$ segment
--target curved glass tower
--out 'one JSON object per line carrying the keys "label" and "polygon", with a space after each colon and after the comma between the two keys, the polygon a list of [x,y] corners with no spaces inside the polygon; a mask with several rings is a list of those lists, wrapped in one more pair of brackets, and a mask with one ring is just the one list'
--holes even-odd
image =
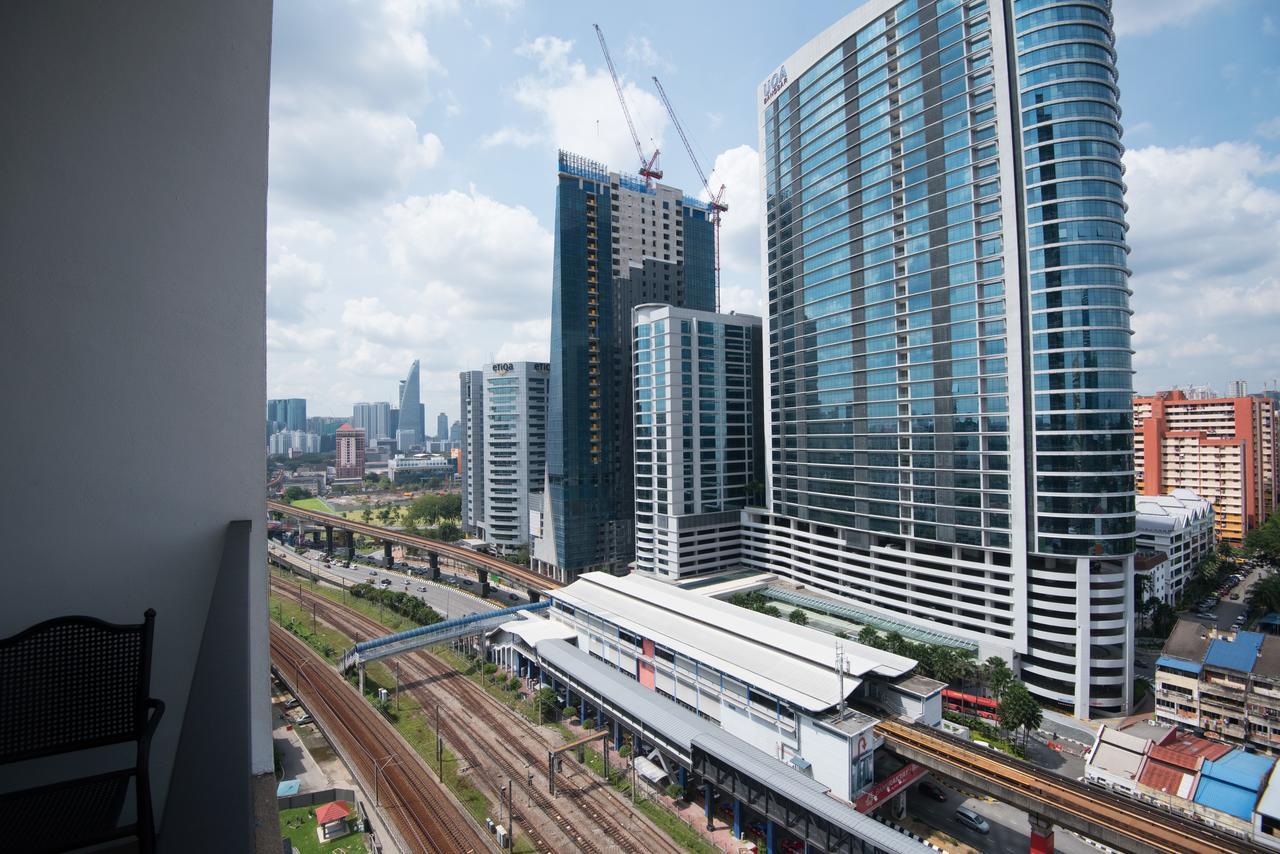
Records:
{"label": "curved glass tower", "polygon": [[1129,708],[1134,502],[1129,318],[1118,96],[1109,4],[1103,0],[870,0],[807,44],[768,77],[760,91],[770,337],[770,513],[751,517],[757,563],[881,616],[1017,662],[1029,688],[1081,715]]}

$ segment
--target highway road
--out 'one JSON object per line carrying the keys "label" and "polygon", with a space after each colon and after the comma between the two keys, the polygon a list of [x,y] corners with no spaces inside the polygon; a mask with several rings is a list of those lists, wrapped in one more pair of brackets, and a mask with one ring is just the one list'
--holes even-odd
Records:
{"label": "highway road", "polygon": [[[376,583],[385,578],[391,578],[393,582],[389,589],[408,593],[424,601],[439,613],[450,619],[497,609],[498,603],[491,604],[470,592],[477,587],[473,579],[463,575],[455,576],[441,568],[441,583],[434,583],[420,576],[410,576],[399,570],[376,569],[377,575],[371,575],[369,567],[359,564],[344,569],[338,561],[328,565],[323,563],[324,551],[309,550],[305,555],[296,555],[291,548],[272,543],[273,547],[282,548],[297,558],[305,559],[307,563],[318,570],[345,579],[349,584]],[[515,594],[516,599],[510,601],[511,607],[529,599],[504,590],[500,595],[504,600]]]}
{"label": "highway road", "polygon": [[[942,781],[942,787],[949,797],[946,803],[938,802],[924,796],[914,787],[908,796],[907,809],[908,815],[930,827],[944,832],[978,851],[994,854],[1026,854],[1030,843],[1030,823],[1026,813],[1007,804],[970,797],[952,788]],[[1058,828],[1054,835],[1055,851],[1059,854],[1098,854],[1098,849],[1087,844],[1071,832]],[[962,806],[968,807],[987,820],[991,827],[990,834],[984,835],[965,827],[954,817],[955,810]]]}

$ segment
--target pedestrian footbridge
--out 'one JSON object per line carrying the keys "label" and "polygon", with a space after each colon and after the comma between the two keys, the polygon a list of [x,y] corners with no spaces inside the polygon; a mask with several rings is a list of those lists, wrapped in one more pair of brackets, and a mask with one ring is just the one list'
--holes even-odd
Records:
{"label": "pedestrian footbridge", "polygon": [[435,644],[465,637],[488,633],[510,620],[548,608],[549,600],[535,603],[475,614],[405,631],[359,643],[344,653],[339,666],[344,672],[372,661],[393,656]]}

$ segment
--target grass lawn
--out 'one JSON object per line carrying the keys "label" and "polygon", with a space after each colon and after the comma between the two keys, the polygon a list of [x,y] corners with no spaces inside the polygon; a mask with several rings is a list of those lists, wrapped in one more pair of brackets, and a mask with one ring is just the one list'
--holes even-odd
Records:
{"label": "grass lawn", "polygon": [[289,838],[296,849],[304,854],[365,854],[368,850],[363,842],[363,834],[350,834],[323,844],[318,841],[314,816],[310,814],[314,807],[301,807],[280,811],[281,834]]}
{"label": "grass lawn", "polygon": [[300,499],[292,502],[292,506],[298,507],[301,509],[334,514],[333,508],[321,498],[312,498]]}

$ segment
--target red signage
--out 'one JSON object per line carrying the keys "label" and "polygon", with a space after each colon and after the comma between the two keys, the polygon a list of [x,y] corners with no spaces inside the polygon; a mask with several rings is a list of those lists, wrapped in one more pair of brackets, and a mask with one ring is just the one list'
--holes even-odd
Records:
{"label": "red signage", "polygon": [[854,803],[856,809],[862,813],[868,813],[925,775],[926,769],[921,765],[914,763],[909,763],[889,777],[875,784],[858,796]]}

